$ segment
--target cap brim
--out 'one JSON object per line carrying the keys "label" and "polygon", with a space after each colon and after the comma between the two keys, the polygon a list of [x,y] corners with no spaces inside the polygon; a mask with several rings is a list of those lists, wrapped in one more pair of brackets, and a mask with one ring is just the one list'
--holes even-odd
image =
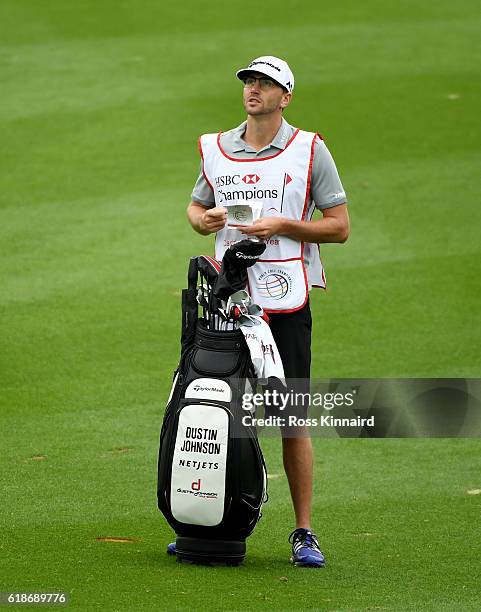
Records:
{"label": "cap brim", "polygon": [[252,73],[257,72],[261,74],[266,74],[263,72],[258,70],[246,69],[242,69],[236,72],[236,76],[241,80],[243,80]]}
{"label": "cap brim", "polygon": [[236,76],[242,81],[248,76],[251,74],[256,73],[262,74],[271,79],[280,87],[284,90],[288,91],[286,87],[280,83],[269,74],[261,70],[257,69],[242,69],[236,72]]}

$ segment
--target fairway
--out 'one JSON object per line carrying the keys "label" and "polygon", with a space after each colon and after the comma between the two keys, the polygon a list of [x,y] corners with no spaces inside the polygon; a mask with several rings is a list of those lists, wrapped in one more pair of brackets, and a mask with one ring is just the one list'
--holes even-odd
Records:
{"label": "fairway", "polygon": [[346,244],[321,246],[329,290],[313,292],[313,378],[476,378],[481,376],[480,240],[479,15],[478,2],[348,1],[331,4],[284,2],[185,3],[169,6],[153,0],[82,2],[3,0],[0,4],[0,404],[2,512],[0,591],[67,592],[72,610],[477,610],[481,608],[479,558],[481,491],[481,445],[479,439],[315,439],[314,528],[327,558],[325,570],[292,568],[287,537],[295,526],[278,438],[261,439],[268,469],[270,499],[248,544],[246,562],[236,569],[177,565],[164,551],[173,534],[156,507],[156,473],[159,430],[180,348],[180,291],[185,285],[189,256],[213,253],[213,239],[193,233],[184,213],[199,170],[198,135],[233,128],[245,119],[235,71],[260,54],[284,56],[293,69],[297,85],[285,118],[296,127],[320,132],[334,157],[349,200],[351,236]]}

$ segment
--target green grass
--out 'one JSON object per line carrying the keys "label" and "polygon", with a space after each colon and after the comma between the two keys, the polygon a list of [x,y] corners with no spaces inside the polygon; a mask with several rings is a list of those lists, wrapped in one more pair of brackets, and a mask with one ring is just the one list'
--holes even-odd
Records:
{"label": "green grass", "polygon": [[[416,2],[283,2],[185,3],[168,7],[155,1],[121,2],[5,0],[0,4],[0,250],[2,492],[5,502],[1,522],[1,589],[70,591],[73,608],[118,610],[163,609],[476,610],[481,605],[477,572],[480,498],[466,491],[480,488],[480,446],[478,440],[315,440],[316,474],[314,521],[330,564],[323,572],[302,572],[286,564],[292,513],[277,440],[262,440],[271,478],[271,499],[249,545],[243,568],[181,567],[163,554],[171,532],[156,509],[155,488],[158,431],[179,347],[179,303],[189,255],[212,252],[212,240],[194,234],[186,223],[185,210],[198,169],[197,135],[234,126],[243,120],[239,84],[232,73],[257,54],[272,53],[288,58],[296,77],[296,91],[285,118],[297,126],[321,131],[335,158],[350,201],[352,236],[346,244],[322,247],[330,291],[314,295],[313,375],[317,377],[480,377],[481,338],[479,208],[479,15],[475,1],[426,3]],[[133,544],[97,542],[101,536],[131,537]]]}
{"label": "green grass", "polygon": [[[3,530],[8,545],[2,551],[6,567],[2,581],[9,579],[8,586],[27,590],[61,588],[71,593],[73,607],[87,609],[201,609],[207,606],[212,609],[324,609],[328,610],[377,609],[477,609],[479,583],[475,571],[478,556],[479,522],[479,499],[465,492],[479,485],[480,457],[478,441],[376,440],[316,440],[318,482],[314,503],[316,520],[330,564],[322,571],[305,571],[290,567],[286,560],[289,551],[286,538],[292,524],[287,481],[282,474],[278,440],[264,439],[264,447],[269,460],[271,501],[266,505],[263,519],[248,542],[247,562],[240,568],[206,568],[179,565],[165,555],[163,547],[171,536],[155,510],[154,482],[158,411],[155,405],[120,410],[84,410],[82,421],[64,416],[31,418],[19,438],[13,417],[6,422],[6,435],[20,441],[18,447],[5,458],[11,477],[4,490],[12,501]],[[128,537],[137,540],[131,544],[97,542],[96,537]],[[45,454],[45,460],[27,458],[32,451]]]}

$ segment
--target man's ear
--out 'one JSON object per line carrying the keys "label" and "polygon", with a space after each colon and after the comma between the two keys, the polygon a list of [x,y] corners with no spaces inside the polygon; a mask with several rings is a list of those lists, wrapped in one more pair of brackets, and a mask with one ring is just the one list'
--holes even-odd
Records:
{"label": "man's ear", "polygon": [[292,95],[292,94],[287,92],[283,94],[280,105],[281,109],[283,109],[287,107],[291,101]]}

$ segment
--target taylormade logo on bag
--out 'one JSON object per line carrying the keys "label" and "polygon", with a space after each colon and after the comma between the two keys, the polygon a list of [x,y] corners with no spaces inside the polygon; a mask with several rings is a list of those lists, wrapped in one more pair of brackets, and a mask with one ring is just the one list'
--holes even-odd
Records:
{"label": "taylormade logo on bag", "polygon": [[216,387],[214,386],[210,386],[212,387],[206,386],[197,385],[193,387],[194,392],[207,391],[211,391],[221,393],[225,390]]}
{"label": "taylormade logo on bag", "polygon": [[186,398],[210,399],[228,402],[231,400],[232,393],[229,385],[224,380],[205,378],[200,378],[192,381],[188,386],[185,393]]}

